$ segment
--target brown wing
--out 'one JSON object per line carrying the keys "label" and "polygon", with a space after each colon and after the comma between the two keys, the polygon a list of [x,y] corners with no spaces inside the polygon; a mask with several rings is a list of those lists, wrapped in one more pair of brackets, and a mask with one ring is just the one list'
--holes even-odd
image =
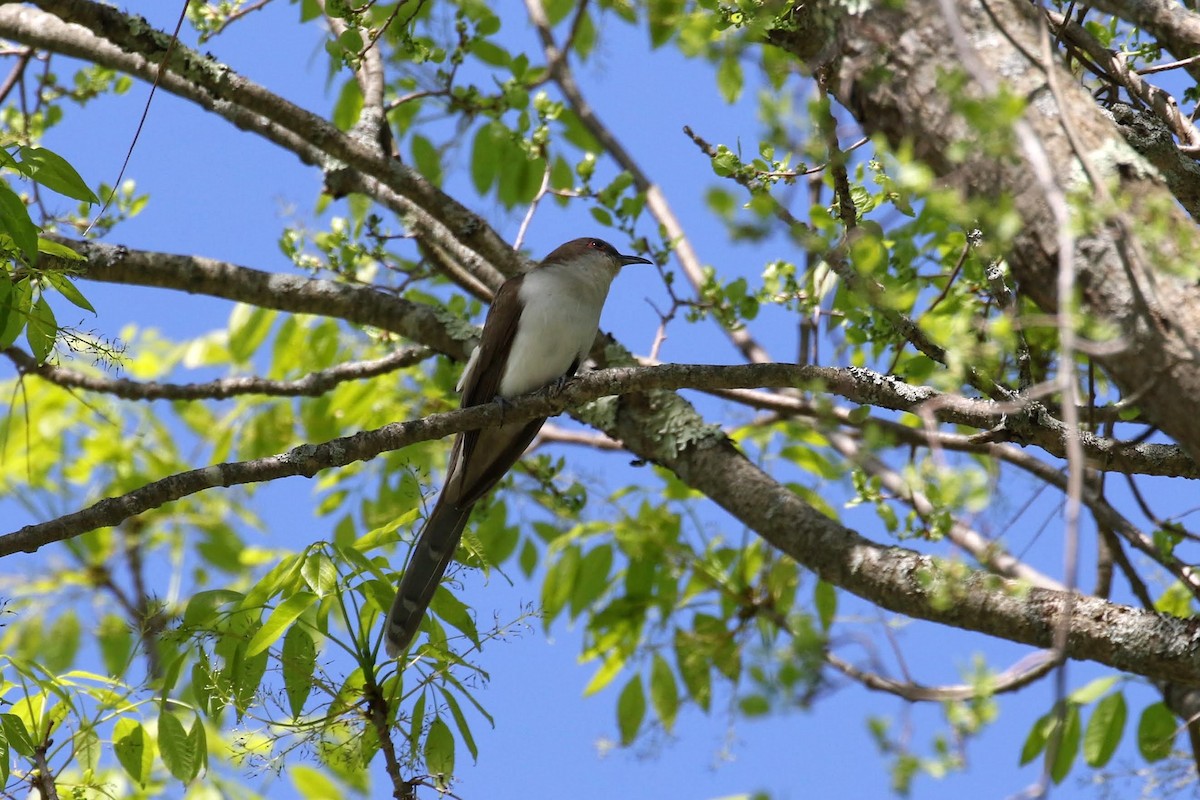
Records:
{"label": "brown wing", "polygon": [[[455,442],[448,471],[450,477],[444,490],[452,496],[454,505],[461,506],[475,502],[494,486],[520,456],[543,424],[545,420],[532,420],[519,423],[481,430],[463,432]],[[519,292],[523,276],[517,276],[505,282],[497,292],[486,319],[475,369],[467,377],[462,390],[461,407],[469,407],[490,402],[496,399],[505,363],[516,335],[519,313]]]}
{"label": "brown wing", "polygon": [[464,408],[493,401],[497,394],[502,374],[503,366],[516,335],[519,312],[519,292],[524,276],[518,276],[506,281],[497,292],[485,321],[476,367],[463,387],[460,405]]}

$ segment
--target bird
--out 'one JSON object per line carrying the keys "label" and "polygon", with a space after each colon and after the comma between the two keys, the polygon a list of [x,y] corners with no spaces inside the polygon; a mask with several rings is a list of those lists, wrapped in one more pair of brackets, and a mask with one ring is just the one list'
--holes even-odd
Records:
{"label": "bird", "polygon": [[[655,263],[641,256],[620,254],[615,247],[602,239],[586,237],[571,240],[555,249],[534,268],[503,283],[495,295],[478,344],[470,356],[457,386],[463,408],[511,398],[570,379],[586,359],[596,337],[602,309],[613,280],[624,265]],[[385,624],[385,648],[390,659],[406,651],[416,635],[429,604],[454,555],[474,505],[486,495],[514,465],[547,419],[543,417],[458,434],[454,440],[442,489],[413,546]]]}

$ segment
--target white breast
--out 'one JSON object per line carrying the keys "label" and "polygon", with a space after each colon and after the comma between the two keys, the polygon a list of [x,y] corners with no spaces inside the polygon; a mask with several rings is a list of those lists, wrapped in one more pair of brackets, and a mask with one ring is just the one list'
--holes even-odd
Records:
{"label": "white breast", "polygon": [[525,276],[519,294],[523,306],[516,334],[499,390],[500,396],[511,397],[545,386],[563,376],[572,364],[585,359],[595,338],[603,305],[615,273],[603,255],[596,254],[597,263],[584,265],[574,262],[569,266],[551,264],[535,269]]}

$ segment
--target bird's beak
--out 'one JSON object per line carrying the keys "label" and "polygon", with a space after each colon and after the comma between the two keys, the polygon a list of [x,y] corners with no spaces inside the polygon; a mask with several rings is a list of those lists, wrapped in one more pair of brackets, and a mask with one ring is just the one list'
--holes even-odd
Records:
{"label": "bird's beak", "polygon": [[621,265],[625,266],[636,263],[653,265],[655,262],[646,258],[634,255],[630,255],[618,254],[618,259]]}

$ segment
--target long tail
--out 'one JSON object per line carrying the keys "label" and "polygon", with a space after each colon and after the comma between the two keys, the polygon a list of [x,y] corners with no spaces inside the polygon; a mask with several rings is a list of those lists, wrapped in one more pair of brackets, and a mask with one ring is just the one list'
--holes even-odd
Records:
{"label": "long tail", "polygon": [[393,659],[408,647],[415,635],[442,577],[454,556],[463,530],[470,515],[473,503],[462,509],[444,501],[444,491],[426,521],[397,588],[397,594],[388,615],[385,636],[386,653]]}

